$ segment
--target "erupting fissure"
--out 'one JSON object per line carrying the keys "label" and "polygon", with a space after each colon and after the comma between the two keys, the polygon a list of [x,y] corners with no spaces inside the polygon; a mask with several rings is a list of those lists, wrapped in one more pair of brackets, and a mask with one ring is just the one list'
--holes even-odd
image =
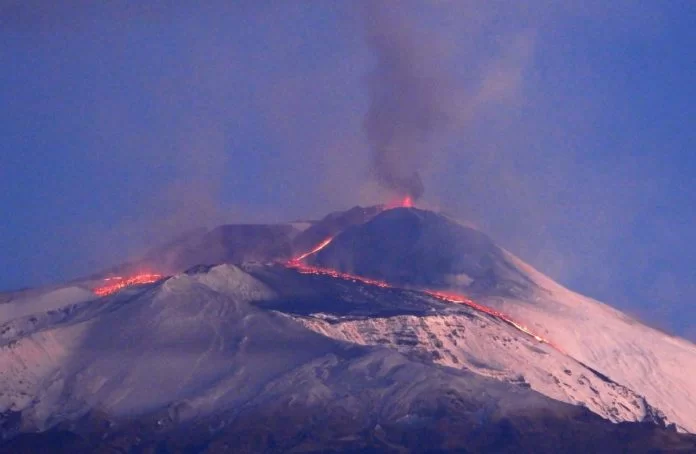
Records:
{"label": "erupting fissure", "polygon": [[92,290],[98,296],[106,296],[114,293],[126,287],[134,285],[153,283],[163,278],[164,276],[152,273],[147,273],[126,277],[116,276],[103,279],[107,283]]}
{"label": "erupting fissure", "polygon": [[[321,242],[315,248],[292,259],[286,262],[285,266],[295,270],[302,274],[322,275],[354,282],[358,282],[383,288],[398,288],[385,281],[368,278],[361,276],[343,272],[332,269],[305,264],[303,260],[312,255],[322,250],[332,242],[335,237],[329,237]],[[475,302],[469,298],[459,294],[447,292],[425,289],[416,289],[416,290],[443,301],[458,304],[463,304],[475,310],[485,313],[502,321],[512,326],[518,330],[532,337],[538,341],[549,345],[559,351],[564,352],[560,348],[548,340],[540,336],[532,331],[524,325],[515,321],[507,315],[501,312]]]}

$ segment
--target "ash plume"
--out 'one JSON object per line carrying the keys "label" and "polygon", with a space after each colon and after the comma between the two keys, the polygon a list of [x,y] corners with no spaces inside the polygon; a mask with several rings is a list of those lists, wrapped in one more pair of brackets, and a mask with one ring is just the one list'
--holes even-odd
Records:
{"label": "ash plume", "polygon": [[435,131],[445,124],[446,117],[442,108],[438,78],[429,63],[429,55],[423,45],[423,39],[416,39],[408,23],[400,15],[396,4],[369,1],[363,3],[363,15],[367,43],[377,59],[376,64],[368,79],[370,105],[363,124],[371,150],[374,175],[381,186],[401,196],[409,196],[416,200],[423,195],[424,189],[419,172],[425,164],[429,153],[427,142]]}

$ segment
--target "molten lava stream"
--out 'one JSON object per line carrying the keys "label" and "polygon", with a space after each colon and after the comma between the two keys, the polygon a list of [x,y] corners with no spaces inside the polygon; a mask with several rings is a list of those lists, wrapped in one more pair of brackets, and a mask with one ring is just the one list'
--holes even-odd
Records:
{"label": "molten lava stream", "polygon": [[347,273],[337,271],[332,269],[307,265],[298,261],[292,260],[284,265],[289,268],[297,270],[300,274],[307,274],[327,276],[354,282],[358,282],[383,288],[395,288],[386,282]]}
{"label": "molten lava stream", "polygon": [[106,296],[114,293],[128,286],[152,283],[162,279],[164,276],[152,273],[145,273],[127,277],[116,276],[103,279],[109,284],[94,288],[93,291],[97,296]]}
{"label": "molten lava stream", "polygon": [[323,249],[331,243],[333,239],[333,237],[328,237],[313,249],[297,257],[292,259],[291,262],[300,262],[309,256],[314,254],[318,252]]}
{"label": "molten lava stream", "polygon": [[[333,240],[332,236],[323,241],[313,249],[290,260],[284,264],[288,268],[294,269],[303,274],[322,275],[354,282],[358,282],[383,288],[398,288],[384,281],[368,278],[327,268],[320,267],[309,265],[302,263],[303,260],[325,248]],[[505,314],[493,309],[475,302],[469,298],[459,294],[425,289],[416,289],[435,298],[452,303],[465,305],[494,317],[512,326],[518,330],[532,337],[538,341],[549,345],[564,354],[562,349],[552,343],[548,340],[536,334],[524,325],[515,321]],[[411,200],[408,196],[406,200]]]}
{"label": "molten lava stream", "polygon": [[553,347],[562,352],[562,350],[548,340],[534,333],[526,326],[511,319],[508,315],[483,305],[477,303],[470,299],[458,294],[446,292],[429,290],[421,290],[425,293],[436,298],[453,303],[464,304],[482,312],[486,313],[499,319],[509,324],[540,342],[545,343]]}

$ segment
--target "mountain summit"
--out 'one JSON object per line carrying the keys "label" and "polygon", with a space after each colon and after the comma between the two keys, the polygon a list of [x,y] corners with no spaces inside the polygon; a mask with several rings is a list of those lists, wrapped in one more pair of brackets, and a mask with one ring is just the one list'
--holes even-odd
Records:
{"label": "mountain summit", "polygon": [[508,261],[506,253],[484,234],[442,215],[414,208],[396,208],[381,213],[368,222],[350,227],[342,232],[325,248],[315,255],[313,262],[321,266],[375,278],[384,279],[397,284],[438,288],[459,289],[468,293],[509,295],[516,294],[528,294],[534,282]]}

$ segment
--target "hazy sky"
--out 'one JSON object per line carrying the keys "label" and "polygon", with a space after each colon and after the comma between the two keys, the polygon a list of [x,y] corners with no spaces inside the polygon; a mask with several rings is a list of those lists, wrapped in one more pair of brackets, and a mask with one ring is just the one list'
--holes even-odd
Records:
{"label": "hazy sky", "polygon": [[379,33],[407,42],[414,69],[428,79],[443,126],[424,138],[416,160],[425,188],[422,206],[444,210],[477,225],[505,247],[569,287],[609,303],[662,328],[696,339],[696,127],[696,57],[696,3],[692,1],[390,1],[381,6],[379,22],[366,22],[375,13],[356,2],[216,1],[200,6],[177,0],[147,2],[119,0],[109,2],[4,0],[0,8],[0,290],[49,283],[78,276],[138,254],[143,247],[200,224],[312,218],[356,204],[382,203],[387,196],[377,185],[363,119],[370,108],[370,81],[382,57],[366,37]]}

